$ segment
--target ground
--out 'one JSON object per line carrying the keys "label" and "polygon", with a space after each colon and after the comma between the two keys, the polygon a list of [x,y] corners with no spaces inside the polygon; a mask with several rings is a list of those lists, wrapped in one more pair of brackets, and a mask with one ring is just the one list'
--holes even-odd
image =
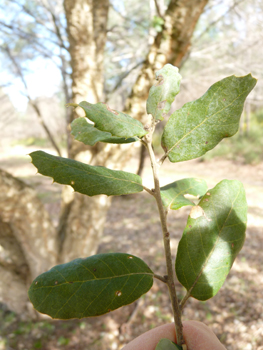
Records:
{"label": "ground", "polygon": [[[227,279],[223,286],[215,297],[205,302],[189,299],[183,313],[183,320],[199,320],[210,326],[228,350],[263,350],[263,242],[262,238],[263,232],[263,164],[252,166],[221,160],[214,160],[207,162],[193,161],[176,164],[172,164],[166,161],[161,169],[162,185],[181,178],[194,176],[206,179],[209,189],[223,179],[238,179],[244,183],[249,207],[247,237],[244,247],[239,254]],[[0,311],[0,349],[31,350],[35,349],[50,350],[60,349],[69,350],[109,350],[120,349],[133,338],[154,327],[172,321],[170,306],[166,287],[161,281],[155,280],[152,289],[137,302],[100,317],[88,319],[65,321],[55,321],[48,319],[41,319],[36,322],[21,321],[18,316],[2,307]],[[153,199],[147,192],[134,195],[115,197],[109,212],[103,238],[99,247],[99,252],[127,252],[142,258],[156,274],[165,275],[165,266],[160,226],[156,207]],[[19,157],[18,150],[13,156],[2,160],[2,168],[34,184],[47,208],[55,217],[59,210],[59,198],[61,186],[52,184],[48,178],[37,175],[27,159]],[[173,212],[169,216],[169,228],[171,235],[172,251],[174,255],[189,213],[189,206]],[[144,185],[151,187],[151,177],[148,161],[143,173]],[[184,290],[178,282],[177,289],[180,297],[184,296]]]}

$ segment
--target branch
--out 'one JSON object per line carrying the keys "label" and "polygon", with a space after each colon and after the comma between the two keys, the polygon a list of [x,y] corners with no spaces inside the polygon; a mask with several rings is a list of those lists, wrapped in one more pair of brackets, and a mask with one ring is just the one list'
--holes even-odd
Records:
{"label": "branch", "polygon": [[162,229],[165,254],[166,261],[167,275],[167,280],[166,282],[168,287],[170,298],[172,305],[175,327],[177,343],[180,347],[184,343],[183,334],[183,328],[181,318],[181,312],[178,301],[176,293],[175,282],[172,259],[171,253],[170,240],[170,235],[168,231],[167,224],[167,213],[164,208],[162,202],[160,188],[158,172],[158,166],[156,162],[154,153],[152,147],[152,135],[154,131],[155,125],[153,124],[150,132],[144,138],[150,157],[154,180],[155,187],[154,194],[159,212]]}
{"label": "branch", "polygon": [[159,17],[162,18],[164,17],[163,14],[161,14],[160,8],[157,0],[154,0],[155,5],[156,9],[156,11]]}
{"label": "branch", "polygon": [[26,82],[21,69],[12,54],[7,44],[5,46],[5,51],[7,54],[9,58],[15,67],[17,74],[20,78],[24,86],[26,92],[25,96],[27,97],[29,102],[34,109],[39,119],[40,123],[43,127],[47,135],[53,146],[56,150],[59,156],[61,156],[61,154],[60,150],[51,133],[43,118],[38,106],[35,101],[34,102],[30,96]]}
{"label": "branch", "polygon": [[161,276],[156,274],[155,273],[153,277],[161,281],[166,284],[167,284],[167,276]]}
{"label": "branch", "polygon": [[[25,32],[20,29],[13,26],[0,21],[0,25],[9,29],[13,31],[13,33],[9,34],[11,33],[6,32],[2,29],[3,32],[10,35],[14,34],[27,41],[32,45],[32,40],[38,47],[34,47],[35,50],[39,52],[45,57],[52,59],[54,56],[53,52],[49,51],[48,51],[47,47],[43,46],[39,41],[44,39],[44,37],[37,37],[37,36],[30,33]],[[59,46],[57,42],[53,41],[50,39],[47,40],[50,42],[51,42],[56,45]],[[44,52],[39,50],[41,49],[40,48],[44,50]]]}
{"label": "branch", "polygon": [[234,3],[224,14],[217,19],[211,22],[201,34],[194,40],[193,39],[193,44],[194,44],[200,40],[202,36],[210,30],[210,28],[214,26],[219,22],[230,12],[238,5],[244,1],[245,0],[235,1]]}
{"label": "branch", "polygon": [[[126,21],[130,21],[129,22],[131,21],[130,18],[123,15],[111,4],[110,5],[110,6],[120,17]],[[141,22],[134,20],[132,20],[132,22],[141,27],[144,29],[148,29],[148,27],[143,25]]]}
{"label": "branch", "polygon": [[127,71],[121,76],[119,80],[115,86],[108,94],[106,100],[106,103],[109,99],[109,95],[108,97],[109,94],[113,94],[121,85],[123,81],[130,73],[141,65],[146,61],[144,60],[142,61],[141,61],[134,65],[131,69]]}
{"label": "branch", "polygon": [[52,31],[52,30],[47,27],[47,24],[44,20],[44,22],[41,20],[37,18],[36,18],[35,14],[30,11],[25,5],[20,5],[22,4],[17,1],[13,0],[8,0],[11,2],[21,7],[24,12],[34,19],[36,23],[42,26],[48,31],[52,34],[54,35],[56,33]]}

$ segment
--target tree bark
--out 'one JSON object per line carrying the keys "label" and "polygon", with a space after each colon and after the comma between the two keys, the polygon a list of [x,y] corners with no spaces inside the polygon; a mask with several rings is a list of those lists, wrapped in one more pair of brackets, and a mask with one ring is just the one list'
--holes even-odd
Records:
{"label": "tree bark", "polygon": [[[67,22],[67,29],[70,46],[69,51],[71,56],[72,78],[72,103],[79,103],[84,100],[92,103],[96,103],[100,101],[102,97],[103,87],[103,71],[104,49],[106,40],[107,28],[107,20],[109,5],[109,0],[64,0],[64,5]],[[89,197],[78,194],[72,196],[66,188],[63,194],[63,202],[59,227],[60,247],[60,261],[65,262],[80,257],[84,257],[95,254],[102,234],[107,211],[110,204],[110,198],[105,196]],[[72,141],[70,149],[70,157],[95,165],[100,165],[104,166],[108,163],[110,150],[101,143],[92,148],[88,147],[84,147],[79,143]],[[71,121],[76,117],[83,114],[80,108],[72,112]]]}
{"label": "tree bark", "polygon": [[171,0],[164,16],[164,24],[162,32],[159,32],[155,38],[154,42],[150,49],[144,64],[128,99],[126,103],[126,111],[130,113],[132,116],[141,120],[145,115],[145,102],[148,96],[149,89],[153,84],[156,70],[161,69],[165,64],[170,63],[180,68],[183,58],[186,54],[190,46],[191,38],[198,20],[203,11],[205,6],[208,2],[208,0]]}
{"label": "tree bark", "polygon": [[4,171],[0,169],[0,191],[1,195],[0,206],[0,268],[1,272],[0,287],[0,300],[6,303],[10,309],[19,313],[26,312],[28,299],[27,294],[27,288],[34,278],[46,271],[56,264],[57,260],[57,239],[55,230],[49,216],[40,200],[38,199],[37,194],[33,188]]}

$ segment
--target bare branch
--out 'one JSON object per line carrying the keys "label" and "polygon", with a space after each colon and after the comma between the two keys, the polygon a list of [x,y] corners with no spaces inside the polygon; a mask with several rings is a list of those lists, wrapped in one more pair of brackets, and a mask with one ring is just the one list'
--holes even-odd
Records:
{"label": "bare branch", "polygon": [[163,14],[161,14],[160,8],[157,0],[154,0],[155,5],[156,9],[156,11],[159,17],[162,18],[163,18]]}
{"label": "bare branch", "polygon": [[109,99],[109,94],[113,94],[121,85],[123,81],[133,70],[137,68],[145,62],[145,60],[139,62],[138,63],[131,68],[131,69],[127,71],[122,75],[117,83],[114,87],[109,93],[108,91],[108,97],[107,95],[106,101],[110,100]]}
{"label": "bare branch", "polygon": [[61,154],[60,150],[51,133],[43,118],[42,114],[37,104],[31,97],[28,90],[27,84],[23,75],[22,70],[16,61],[13,55],[12,54],[10,49],[6,43],[4,49],[15,68],[17,72],[17,74],[20,78],[24,86],[26,92],[25,95],[27,97],[30,104],[33,108],[35,111],[40,122],[53,146],[57,152],[60,157],[62,155]]}
{"label": "bare branch", "polygon": [[193,42],[194,44],[198,42],[201,38],[206,33],[214,26],[224,18],[230,12],[238,5],[244,1],[245,0],[238,0],[240,1],[235,1],[233,5],[229,7],[229,9],[221,16],[215,20],[210,23],[203,32],[198,35],[198,37],[193,40]]}

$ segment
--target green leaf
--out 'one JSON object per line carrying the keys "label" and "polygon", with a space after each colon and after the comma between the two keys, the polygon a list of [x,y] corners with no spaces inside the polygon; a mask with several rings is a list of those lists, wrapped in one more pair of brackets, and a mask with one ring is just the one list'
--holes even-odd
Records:
{"label": "green leaf", "polygon": [[184,206],[191,205],[191,206],[195,205],[193,202],[183,196],[188,194],[200,197],[204,195],[207,190],[207,185],[205,181],[201,179],[191,178],[185,178],[187,179],[182,179],[169,184],[165,186],[161,187],[161,194],[162,200],[164,207],[169,209],[176,210]]}
{"label": "green leaf", "polygon": [[163,28],[164,23],[165,23],[164,19],[160,17],[155,15],[154,17],[153,15],[152,26],[157,32],[161,32]]}
{"label": "green leaf", "polygon": [[139,138],[133,137],[134,138],[129,138],[127,139],[118,137],[114,137],[108,132],[104,132],[99,130],[89,123],[85,117],[80,117],[76,119],[71,123],[71,133],[74,137],[77,140],[84,143],[84,144],[92,146],[96,144],[98,142],[114,143],[118,144],[129,143],[134,142],[139,140]]}
{"label": "green leaf", "polygon": [[247,206],[244,188],[241,182],[234,180],[223,180],[212,189],[205,194],[198,205],[192,208],[182,237],[179,243],[175,266],[178,279],[182,285],[186,288],[190,295],[199,300],[206,300],[214,296],[222,286],[238,253],[241,249],[245,239],[245,235],[247,215]]}
{"label": "green leaf", "polygon": [[180,82],[182,78],[178,72],[178,68],[170,64],[166,64],[162,69],[156,72],[156,78],[158,81],[156,85],[151,87],[146,105],[147,113],[152,115],[155,120],[163,120],[165,115],[170,111],[171,105],[174,100],[176,95],[180,92]]}
{"label": "green leaf", "polygon": [[155,349],[156,350],[182,350],[182,347],[176,344],[170,340],[168,339],[164,338],[160,340]]}
{"label": "green leaf", "polygon": [[195,101],[187,103],[183,107],[172,114],[165,127],[162,137],[162,146],[171,162],[176,162],[188,160],[199,157],[213,148],[224,138],[233,136],[238,131],[240,117],[243,109],[244,102],[247,96],[256,84],[256,79],[249,75],[242,77],[230,76],[212,85],[206,93],[202,97]]}
{"label": "green leaf", "polygon": [[79,258],[65,264],[58,265],[37,277],[32,283],[28,292],[29,298],[36,310],[57,319],[64,319],[90,317],[104,314],[120,307],[131,303],[147,292],[152,287],[153,281],[153,273],[147,265],[140,259],[130,254],[116,253],[110,254],[99,254],[83,259]]}
{"label": "green leaf", "polygon": [[37,151],[30,154],[33,165],[37,168],[39,173],[43,175],[52,177],[55,182],[66,185],[72,186],[75,191],[86,195],[91,196],[102,194],[109,195],[121,195],[141,192],[143,189],[141,176],[134,174],[122,171],[111,170],[101,166],[93,166],[70,159],[51,155],[42,151]]}
{"label": "green leaf", "polygon": [[86,117],[90,120],[95,123],[94,127],[101,131],[108,132],[113,136],[120,137],[125,139],[135,137],[143,137],[147,132],[144,128],[142,123],[126,114],[109,108],[106,104],[100,102],[96,104],[92,104],[84,101],[78,105],[74,105],[81,107],[85,111]]}

